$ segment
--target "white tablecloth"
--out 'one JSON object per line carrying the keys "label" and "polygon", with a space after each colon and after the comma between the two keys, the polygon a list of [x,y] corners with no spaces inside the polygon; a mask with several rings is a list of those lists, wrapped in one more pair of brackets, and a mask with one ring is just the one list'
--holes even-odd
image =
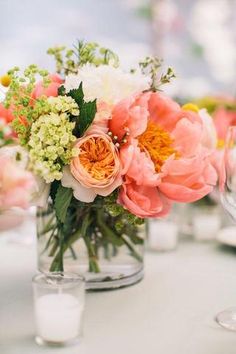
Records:
{"label": "white tablecloth", "polygon": [[61,349],[51,349],[39,347],[34,343],[34,327],[32,307],[31,278],[35,272],[36,266],[35,246],[15,244],[17,231],[14,235],[0,237],[0,354],[36,354],[40,353],[73,354],[204,354],[236,354],[236,333],[227,331],[219,327],[214,321],[214,317],[217,312],[225,308],[236,305],[236,252],[228,249],[223,249],[213,244],[204,244],[187,241],[180,243],[177,251],[163,254],[146,254],[145,277],[143,281],[131,287],[114,291],[88,293],[86,298],[85,333],[83,344],[79,346]]}

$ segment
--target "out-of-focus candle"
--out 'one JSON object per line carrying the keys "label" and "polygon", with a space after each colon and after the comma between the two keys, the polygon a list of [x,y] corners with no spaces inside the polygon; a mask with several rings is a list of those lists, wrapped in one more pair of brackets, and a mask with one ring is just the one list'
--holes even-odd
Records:
{"label": "out-of-focus candle", "polygon": [[201,213],[203,214],[197,214],[193,216],[193,234],[195,239],[201,241],[208,241],[215,239],[219,230],[221,225],[221,221],[219,216],[216,212],[216,214],[207,214]]}
{"label": "out-of-focus candle", "polygon": [[77,298],[72,295],[68,294],[62,294],[50,294],[44,295],[40,297],[36,300],[35,306],[36,326],[38,335],[45,340],[51,342],[62,342],[71,340],[77,337],[80,330],[80,326],[83,310],[83,304],[80,304]]}
{"label": "out-of-focus candle", "polygon": [[148,228],[148,247],[150,250],[159,251],[167,251],[175,249],[177,245],[178,237],[178,226],[175,222],[167,220],[163,220],[153,219],[149,221]]}

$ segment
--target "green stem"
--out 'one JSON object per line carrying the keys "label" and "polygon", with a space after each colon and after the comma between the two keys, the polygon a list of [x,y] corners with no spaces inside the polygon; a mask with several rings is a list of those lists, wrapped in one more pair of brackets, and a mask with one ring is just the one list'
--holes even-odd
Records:
{"label": "green stem", "polygon": [[124,236],[121,236],[124,243],[128,248],[130,251],[132,256],[140,262],[144,261],[143,260],[143,257],[139,255],[131,244],[126,240]]}
{"label": "green stem", "polygon": [[54,229],[55,225],[56,224],[52,222],[55,220],[55,215],[52,215],[52,216],[44,228],[44,229],[37,233],[38,237],[42,236],[53,229]]}
{"label": "green stem", "polygon": [[49,257],[53,257],[55,254],[58,248],[59,244],[59,242],[58,237],[55,237],[54,239],[54,243],[49,254]]}
{"label": "green stem", "polygon": [[98,260],[95,251],[94,247],[91,242],[89,236],[84,236],[84,241],[87,248],[89,260],[89,272],[99,273],[100,271],[99,265],[98,264]]}
{"label": "green stem", "polygon": [[123,245],[123,241],[121,237],[114,232],[113,231],[112,229],[107,226],[107,224],[103,221],[103,217],[104,213],[102,209],[101,209],[97,211],[97,223],[102,233],[107,239],[110,243],[115,245],[117,246],[121,246]]}
{"label": "green stem", "polygon": [[64,263],[63,259],[64,251],[64,239],[63,228],[62,224],[59,228],[59,248],[60,246],[59,251],[59,269],[61,270],[58,270],[64,272]]}
{"label": "green stem", "polygon": [[[58,268],[60,263],[61,251],[63,254],[68,250],[66,249],[70,248],[73,243],[77,240],[82,237],[81,230],[82,229],[78,229],[75,233],[71,235],[71,236],[66,242],[64,238],[64,243],[62,249],[60,248],[53,261],[50,268],[50,271],[54,272],[57,271]],[[57,246],[55,247],[58,247],[58,243]],[[55,252],[54,253],[55,255]]]}

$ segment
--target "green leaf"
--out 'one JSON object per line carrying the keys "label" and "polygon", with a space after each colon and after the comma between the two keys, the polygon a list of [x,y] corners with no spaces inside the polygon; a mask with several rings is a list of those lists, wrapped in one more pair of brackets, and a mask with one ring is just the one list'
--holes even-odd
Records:
{"label": "green leaf", "polygon": [[56,195],[55,202],[55,207],[56,215],[58,219],[61,223],[64,223],[66,218],[67,210],[70,204],[72,196],[72,189],[70,188],[66,188],[61,185],[58,188]]}
{"label": "green leaf", "polygon": [[82,85],[82,84],[81,82],[79,88],[70,90],[67,94],[67,96],[69,96],[73,98],[76,102],[78,105],[80,109],[81,107],[84,103],[84,95]]}
{"label": "green leaf", "polygon": [[78,89],[74,89],[69,91],[67,95],[73,98],[79,106],[80,112],[79,116],[75,117],[75,127],[73,133],[76,137],[81,137],[84,133],[89,127],[93,121],[95,117],[96,111],[96,100],[88,102],[84,102],[84,95],[82,86],[82,82]]}
{"label": "green leaf", "polygon": [[63,85],[59,87],[58,90],[58,95],[63,96],[66,94],[66,90],[64,86]]}
{"label": "green leaf", "polygon": [[96,111],[96,100],[86,103],[84,103],[80,109],[79,122],[78,126],[79,128],[79,133],[81,137],[84,133],[89,127],[93,121],[95,117]]}
{"label": "green leaf", "polygon": [[58,188],[59,188],[60,182],[56,180],[52,182],[50,188],[50,196],[52,199],[52,200],[54,204],[55,200]]}

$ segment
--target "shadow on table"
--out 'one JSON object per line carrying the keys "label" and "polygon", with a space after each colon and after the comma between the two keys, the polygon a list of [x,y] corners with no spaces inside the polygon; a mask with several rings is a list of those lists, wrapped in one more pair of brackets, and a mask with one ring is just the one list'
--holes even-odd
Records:
{"label": "shadow on table", "polygon": [[[85,346],[84,342],[80,343],[77,345],[65,347],[59,348],[61,347],[54,347],[40,346],[36,344],[35,339],[33,334],[23,336],[18,336],[13,338],[9,338],[1,339],[0,344],[0,354],[22,354],[20,353],[28,354],[39,354],[41,353],[46,354],[51,353],[60,354],[79,354],[86,354]],[[15,350],[19,347],[19,352]]]}
{"label": "shadow on table", "polygon": [[236,258],[236,247],[231,246],[227,245],[221,245],[217,244],[216,247],[215,246],[217,252],[222,253],[229,255],[235,256]]}

